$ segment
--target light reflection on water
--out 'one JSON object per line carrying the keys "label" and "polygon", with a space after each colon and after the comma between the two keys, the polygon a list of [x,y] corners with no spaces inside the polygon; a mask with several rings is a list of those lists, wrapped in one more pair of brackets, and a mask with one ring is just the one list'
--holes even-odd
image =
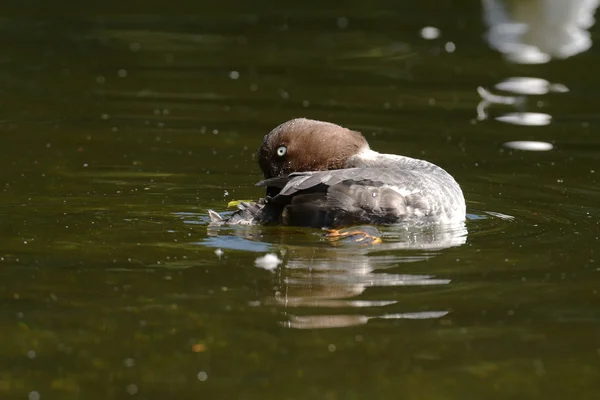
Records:
{"label": "light reflection on water", "polygon": [[[318,328],[330,328],[363,324],[372,319],[417,319],[440,318],[447,314],[449,310],[405,310],[400,313],[389,307],[397,303],[393,295],[388,299],[370,299],[365,290],[379,288],[446,285],[451,283],[450,279],[424,274],[398,274],[390,270],[407,263],[418,263],[435,257],[443,249],[465,245],[468,231],[463,223],[456,226],[400,229],[392,227],[384,231],[383,244],[365,247],[355,243],[339,246],[339,242],[329,243],[322,235],[310,230],[305,231],[314,242],[309,241],[303,246],[281,243],[271,245],[276,252],[269,255],[275,259],[269,264],[260,256],[256,265],[269,270],[277,267],[277,288],[272,297],[262,300],[266,304],[274,304],[282,308],[283,316],[282,326],[301,329]],[[265,241],[274,238],[269,233],[269,228],[253,227],[229,227],[221,228],[209,227],[209,237],[201,245],[226,249],[243,249],[249,251],[264,251]],[[360,314],[355,313],[360,308]]]}
{"label": "light reflection on water", "polygon": [[[157,14],[142,16],[135,12],[78,19],[67,36],[58,25],[1,21],[8,26],[2,75],[2,178],[1,265],[2,329],[0,398],[26,398],[30,392],[51,398],[118,398],[136,391],[139,396],[266,399],[271,398],[358,398],[362,397],[423,399],[596,398],[600,373],[597,361],[598,240],[600,192],[598,188],[597,81],[595,49],[571,58],[567,67],[550,60],[544,66],[507,64],[481,38],[480,10],[466,2],[447,2],[448,14],[439,10],[444,1],[414,2],[402,9],[366,4],[316,13],[316,9],[274,13],[270,4],[243,16],[230,9],[211,15],[203,3],[187,15]],[[253,185],[259,173],[253,155],[260,139],[273,126],[296,115],[325,119],[361,129],[376,148],[432,160],[451,172],[464,189],[469,208],[468,235],[429,236],[387,231],[383,246],[364,247],[326,242],[319,231],[262,228],[207,231],[206,208],[224,209],[229,200],[260,197]],[[511,113],[538,113],[549,124],[515,125],[495,118]],[[499,100],[485,108],[488,118],[473,122],[480,85]],[[526,140],[553,144],[552,152],[526,152],[502,145]],[[275,264],[256,263],[270,253]]]}
{"label": "light reflection on water", "polygon": [[[482,0],[483,8],[483,18],[489,28],[485,37],[490,47],[501,52],[508,61],[518,64],[542,64],[550,62],[553,58],[560,59],[571,57],[588,50],[593,43],[588,29],[594,24],[594,13],[599,4],[597,0],[556,1],[552,0],[511,1],[505,0]],[[494,117],[496,121],[514,125],[529,126],[546,126],[552,122],[552,117],[549,113],[530,111],[534,107],[542,108],[544,103],[539,97],[551,93],[565,93],[569,91],[568,87],[561,83],[550,83],[545,79],[533,77],[510,77],[495,84],[495,89],[516,94],[516,96],[493,94],[479,86],[478,91],[482,99],[477,106],[478,121],[482,121],[488,119],[488,107],[492,105],[509,105],[517,110]],[[529,151],[547,151],[553,149],[552,143],[510,139],[504,146]]]}
{"label": "light reflection on water", "polygon": [[573,56],[589,49],[593,43],[588,30],[594,23],[594,13],[598,5],[598,0],[571,0],[567,1],[541,0],[514,1],[506,0],[482,0],[484,14],[483,17],[489,28],[486,37],[491,47],[501,52],[509,61],[522,64],[540,64],[548,62],[553,58],[561,59]]}

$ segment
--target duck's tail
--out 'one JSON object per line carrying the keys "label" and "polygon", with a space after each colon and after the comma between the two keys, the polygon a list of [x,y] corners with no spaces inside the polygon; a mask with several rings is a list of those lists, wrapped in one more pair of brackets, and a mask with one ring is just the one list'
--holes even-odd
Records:
{"label": "duck's tail", "polygon": [[217,223],[221,222],[221,224],[224,220],[224,219],[221,215],[214,211],[210,209],[209,208],[208,213],[212,224],[213,223]]}
{"label": "duck's tail", "polygon": [[234,225],[253,225],[262,222],[262,210],[264,206],[264,201],[257,202],[241,202],[237,205],[238,209],[234,213],[227,217],[224,217],[209,208],[208,213],[211,221],[210,223],[214,225],[221,225],[225,224]]}

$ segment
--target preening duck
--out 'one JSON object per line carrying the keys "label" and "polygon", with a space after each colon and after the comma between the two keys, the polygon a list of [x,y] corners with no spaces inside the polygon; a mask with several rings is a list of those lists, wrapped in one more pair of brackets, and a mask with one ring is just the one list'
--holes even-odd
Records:
{"label": "preening duck", "polygon": [[327,122],[298,118],[283,123],[266,135],[258,152],[258,160],[265,179],[256,185],[266,187],[266,197],[256,202],[240,204],[239,209],[227,219],[209,209],[211,221],[217,224],[276,224],[315,227],[338,227],[365,224],[387,225],[400,223],[423,224],[450,224],[462,222],[466,217],[465,201],[461,188],[452,176],[440,167],[427,161],[399,155],[380,153],[370,149],[369,144],[361,133]]}

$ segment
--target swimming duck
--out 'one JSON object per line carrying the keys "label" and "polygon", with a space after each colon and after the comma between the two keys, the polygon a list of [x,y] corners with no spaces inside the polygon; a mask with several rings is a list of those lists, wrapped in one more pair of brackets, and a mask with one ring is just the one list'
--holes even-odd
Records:
{"label": "swimming duck", "polygon": [[399,155],[381,153],[371,150],[368,143],[362,134],[329,122],[298,118],[283,123],[266,135],[258,152],[258,161],[265,179],[256,185],[266,187],[266,197],[257,202],[241,203],[238,210],[226,219],[210,209],[209,214],[213,224],[275,224],[312,227],[338,227],[366,224],[384,225],[402,223],[425,224],[429,223],[450,224],[462,222],[466,216],[466,208],[463,193],[455,179],[442,168],[427,161]]}

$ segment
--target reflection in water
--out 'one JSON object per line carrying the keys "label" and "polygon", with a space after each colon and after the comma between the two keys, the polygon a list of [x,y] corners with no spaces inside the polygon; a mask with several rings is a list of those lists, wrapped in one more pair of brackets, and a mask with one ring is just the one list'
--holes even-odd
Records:
{"label": "reflection in water", "polygon": [[427,26],[422,28],[420,34],[422,38],[429,40],[437,39],[440,35],[441,33],[439,29],[435,27],[429,26]]}
{"label": "reflection in water", "polygon": [[540,126],[549,125],[551,121],[551,116],[545,113],[527,112],[519,112],[515,113],[508,113],[504,115],[496,117],[496,120],[508,123],[517,125],[530,126]]}
{"label": "reflection in water", "polygon": [[559,92],[561,93],[568,92],[568,88],[565,85],[552,83],[544,79],[531,77],[512,77],[496,84],[495,87],[500,90],[524,95],[542,95],[551,92]]}
{"label": "reflection in water", "polygon": [[366,324],[369,320],[374,318],[387,319],[428,319],[441,318],[449,313],[446,311],[431,311],[429,312],[392,314],[370,317],[363,315],[345,315],[305,316],[297,316],[291,315],[289,320],[281,324],[283,327],[299,329],[332,328],[336,328]]}
{"label": "reflection in water", "polygon": [[273,271],[282,263],[282,260],[275,254],[268,253],[262,257],[258,257],[255,261],[255,265],[260,268],[262,268],[266,270]]}
{"label": "reflection in water", "polygon": [[[2,333],[0,399],[241,398],[252,400],[268,397],[389,398],[463,400],[597,398],[600,379],[598,363],[599,289],[600,143],[597,118],[599,78],[593,67],[598,51],[570,59],[569,70],[507,68],[480,45],[481,31],[471,2],[418,1],[363,3],[290,3],[274,10],[268,2],[241,3],[159,2],[115,2],[71,4],[69,13],[34,0],[26,10],[6,1],[1,23],[5,46],[2,56],[3,200],[0,329]],[[223,228],[220,236],[206,237],[205,209],[256,196],[255,141],[281,119],[300,115],[339,120],[361,128],[380,146],[434,159],[456,171],[478,220],[469,220],[469,244],[444,250],[333,247],[316,235],[287,230],[285,239],[266,229],[250,241]],[[503,106],[491,105],[492,130],[466,124],[475,86],[485,84],[493,93],[505,93],[492,85],[505,77],[529,74],[579,87],[577,96],[553,95],[552,109],[566,113],[560,122],[538,129],[516,127],[493,120]],[[490,149],[499,138],[522,139],[520,130],[559,142],[562,150],[530,158]],[[283,261],[272,273],[254,265],[255,259],[271,252]],[[441,37],[430,43],[416,34],[423,25],[440,23]],[[278,327],[340,326],[344,320],[354,327],[308,331]],[[448,57],[441,46],[452,38],[459,51]],[[497,218],[478,209],[499,211],[515,218]],[[446,317],[425,320],[380,318],[431,318],[449,311]],[[338,264],[335,271],[324,270],[325,264]],[[420,284],[448,278],[451,283]],[[97,37],[97,28],[112,35]],[[385,285],[404,280],[412,285]],[[578,83],[567,81],[575,73]]]}
{"label": "reflection in water", "polygon": [[598,5],[598,0],[483,0],[484,19],[489,28],[486,37],[490,46],[499,51],[510,61],[523,64],[539,64],[548,62],[553,58],[563,59],[588,50],[593,43],[587,30],[594,24],[594,12]]}
{"label": "reflection in water", "polygon": [[313,249],[306,252],[294,251],[282,271],[282,279],[280,290],[275,293],[273,301],[286,309],[283,326],[294,328],[328,328],[363,324],[374,318],[436,318],[446,314],[447,310],[433,310],[424,312],[396,313],[377,311],[381,307],[390,307],[396,304],[398,300],[386,299],[370,299],[365,294],[366,288],[407,286],[442,285],[450,283],[449,279],[442,279],[427,275],[398,274],[384,271],[399,264],[421,261],[433,256],[435,254],[380,256],[365,251],[361,252],[356,249],[348,252],[343,252],[327,250],[316,253]]}
{"label": "reflection in water", "polygon": [[553,145],[547,142],[533,141],[512,141],[504,143],[505,147],[518,150],[537,151],[549,151],[553,149]]}
{"label": "reflection in water", "polygon": [[482,99],[477,106],[477,112],[478,120],[482,121],[488,118],[488,107],[494,104],[499,105],[505,105],[514,107],[517,111],[494,117],[498,121],[517,125],[530,126],[542,126],[550,124],[552,117],[546,113],[526,111],[527,99],[526,95],[542,95],[551,92],[563,93],[568,91],[567,86],[560,84],[553,84],[541,78],[513,77],[500,82],[495,85],[497,89],[512,93],[517,95],[500,95],[492,93],[482,87],[478,87],[477,90]]}
{"label": "reflection in water", "polygon": [[[484,20],[489,28],[486,38],[491,47],[501,52],[509,61],[521,64],[540,64],[549,62],[553,58],[563,59],[588,50],[592,43],[588,29],[594,24],[594,12],[598,5],[598,0],[525,0],[521,1],[503,0],[483,0]],[[547,113],[526,111],[527,96],[538,96],[553,92],[563,93],[568,91],[567,87],[561,84],[551,83],[544,79],[531,77],[511,77],[495,85],[496,89],[517,95],[501,95],[493,94],[479,86],[478,91],[482,99],[477,108],[478,121],[488,119],[488,106],[493,105],[508,105],[516,108],[516,112],[512,112],[496,117],[497,121],[516,125],[531,126],[544,126],[550,124],[552,117]],[[531,150],[531,146],[525,146],[523,150]]]}
{"label": "reflection in water", "polygon": [[[381,298],[381,293],[374,299],[364,293],[369,288],[445,285],[451,280],[426,274],[410,274],[396,273],[390,270],[404,264],[427,260],[439,254],[439,250],[464,244],[467,237],[466,226],[462,223],[457,226],[446,227],[411,228],[404,230],[385,231],[383,244],[372,246],[353,245],[338,247],[330,246],[315,246],[314,241],[307,246],[291,245],[281,246],[281,257],[271,253],[256,258],[255,266],[269,270],[281,264],[278,276],[279,281],[274,296],[264,301],[285,308],[283,326],[291,328],[329,328],[365,324],[371,319],[422,319],[439,318],[447,314],[448,310],[403,310],[396,312],[398,293],[391,294],[389,299]],[[264,239],[267,229],[241,227],[229,231],[250,240]],[[211,228],[212,239],[209,246],[226,246],[231,240],[218,240],[226,237]],[[386,311],[381,311],[380,307],[386,307]],[[289,234],[280,236],[288,238]]]}
{"label": "reflection in water", "polygon": [[[552,118],[551,114],[527,111],[527,99],[526,95],[538,95],[545,94],[549,92],[556,92],[563,93],[569,91],[563,84],[551,84],[543,79],[519,77],[521,78],[510,78],[495,85],[498,89],[511,92],[518,95],[500,95],[492,93],[482,87],[478,87],[477,90],[482,99],[478,104],[476,109],[477,113],[477,120],[482,121],[488,119],[488,108],[492,105],[500,105],[511,106],[518,111],[497,116],[493,119],[497,121],[515,125],[528,126],[541,126],[550,125]],[[546,84],[540,85],[541,80]]]}

